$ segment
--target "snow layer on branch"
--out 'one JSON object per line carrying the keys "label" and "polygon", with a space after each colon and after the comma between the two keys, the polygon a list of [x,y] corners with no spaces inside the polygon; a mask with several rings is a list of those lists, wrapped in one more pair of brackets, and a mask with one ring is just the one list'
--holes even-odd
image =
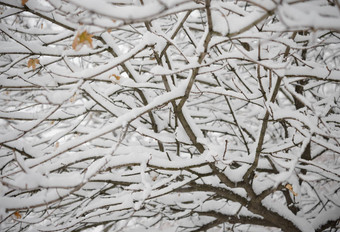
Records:
{"label": "snow layer on branch", "polygon": [[[227,8],[229,11],[230,5],[227,3],[218,3],[212,4],[213,8],[212,13],[213,27],[214,31],[218,32],[223,36],[230,35],[234,36],[235,35],[240,34],[252,27],[263,20],[275,6],[274,2],[268,1],[262,1],[261,5],[267,8],[268,12],[263,11],[262,9],[257,11],[253,11],[252,13],[247,13],[240,8],[238,8],[234,5],[230,10],[239,14],[237,14],[233,14],[229,15],[227,11],[222,8]],[[242,15],[240,18],[240,14]]]}
{"label": "snow layer on branch", "polygon": [[335,221],[339,219],[340,217],[340,207],[336,206],[332,207],[334,208],[329,209],[326,211],[324,211],[317,215],[315,219],[312,220],[312,226],[313,226],[315,230],[320,229],[320,227],[326,224],[330,221]]}
{"label": "snow layer on branch", "polygon": [[327,29],[334,30],[340,32],[340,19],[337,13],[328,8],[327,13],[325,12],[327,15],[325,16],[319,13],[319,9],[320,5],[316,5],[317,1],[311,1],[309,5],[303,4],[294,4],[293,6],[286,4],[281,5],[279,8],[281,19],[288,28],[312,28],[315,30],[322,30]]}
{"label": "snow layer on branch", "polygon": [[44,206],[47,204],[45,203],[51,203],[69,195],[72,191],[73,190],[61,189],[48,189],[46,190],[42,190],[34,195],[32,196],[28,196],[21,198],[15,198],[4,196],[0,197],[0,208],[11,209],[26,209],[37,205]]}
{"label": "snow layer on branch", "polygon": [[315,230],[314,229],[310,223],[305,219],[301,217],[295,215],[281,202],[277,201],[273,202],[273,200],[268,197],[263,200],[262,199],[262,204],[267,208],[275,212],[292,222],[293,222],[296,227],[303,232],[312,232]]}
{"label": "snow layer on branch", "polygon": [[111,18],[120,20],[131,21],[150,18],[154,17],[157,15],[170,8],[170,9],[177,5],[182,5],[180,4],[187,1],[181,0],[172,0],[162,4],[158,1],[151,1],[153,2],[146,1],[145,5],[136,6],[136,5],[121,6],[117,7],[104,0],[70,0],[70,2],[104,16]]}

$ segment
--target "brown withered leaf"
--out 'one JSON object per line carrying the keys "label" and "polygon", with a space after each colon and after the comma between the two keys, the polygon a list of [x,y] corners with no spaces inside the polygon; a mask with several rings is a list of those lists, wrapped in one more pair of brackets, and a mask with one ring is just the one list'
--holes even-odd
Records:
{"label": "brown withered leaf", "polygon": [[28,1],[29,0],[22,0],[21,3],[23,7]]}
{"label": "brown withered leaf", "polygon": [[121,77],[115,74],[113,74],[111,75],[117,79],[115,80],[120,80]]}
{"label": "brown withered leaf", "polygon": [[28,65],[27,63],[28,68],[31,68],[32,66],[33,71],[36,67],[36,65],[40,63],[39,60],[40,59],[36,59],[32,58],[28,60]]}
{"label": "brown withered leaf", "polygon": [[21,219],[23,217],[21,215],[17,210],[14,214],[14,215],[17,219]]}

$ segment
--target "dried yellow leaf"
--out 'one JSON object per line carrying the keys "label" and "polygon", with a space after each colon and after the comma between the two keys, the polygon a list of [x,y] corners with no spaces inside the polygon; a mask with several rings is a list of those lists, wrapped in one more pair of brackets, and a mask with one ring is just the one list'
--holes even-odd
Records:
{"label": "dried yellow leaf", "polygon": [[93,48],[92,41],[92,39],[93,35],[88,33],[87,32],[86,30],[82,32],[83,33],[78,32],[74,39],[72,44],[72,48],[75,50],[79,50],[83,45],[86,45],[90,47],[91,48]]}
{"label": "dried yellow leaf", "polygon": [[288,190],[292,190],[293,189],[291,184],[286,184],[286,186],[285,186]]}
{"label": "dried yellow leaf", "polygon": [[76,98],[76,94],[74,94],[69,100],[72,104],[74,102]]}
{"label": "dried yellow leaf", "polygon": [[286,187],[289,191],[291,191],[294,196],[295,196],[299,195],[293,190],[293,188],[291,184],[286,184],[285,188]]}

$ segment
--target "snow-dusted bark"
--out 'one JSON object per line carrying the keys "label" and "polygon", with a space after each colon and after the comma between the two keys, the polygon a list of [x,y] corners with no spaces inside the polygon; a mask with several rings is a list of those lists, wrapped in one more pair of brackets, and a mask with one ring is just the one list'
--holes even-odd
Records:
{"label": "snow-dusted bark", "polygon": [[106,231],[224,231],[230,229],[234,231],[258,230],[265,231],[320,231],[338,228],[340,213],[340,159],[340,69],[340,5],[338,0],[313,0],[309,1],[273,0],[236,1],[207,0],[0,0],[0,211],[0,231],[81,231],[87,228],[99,226]]}

